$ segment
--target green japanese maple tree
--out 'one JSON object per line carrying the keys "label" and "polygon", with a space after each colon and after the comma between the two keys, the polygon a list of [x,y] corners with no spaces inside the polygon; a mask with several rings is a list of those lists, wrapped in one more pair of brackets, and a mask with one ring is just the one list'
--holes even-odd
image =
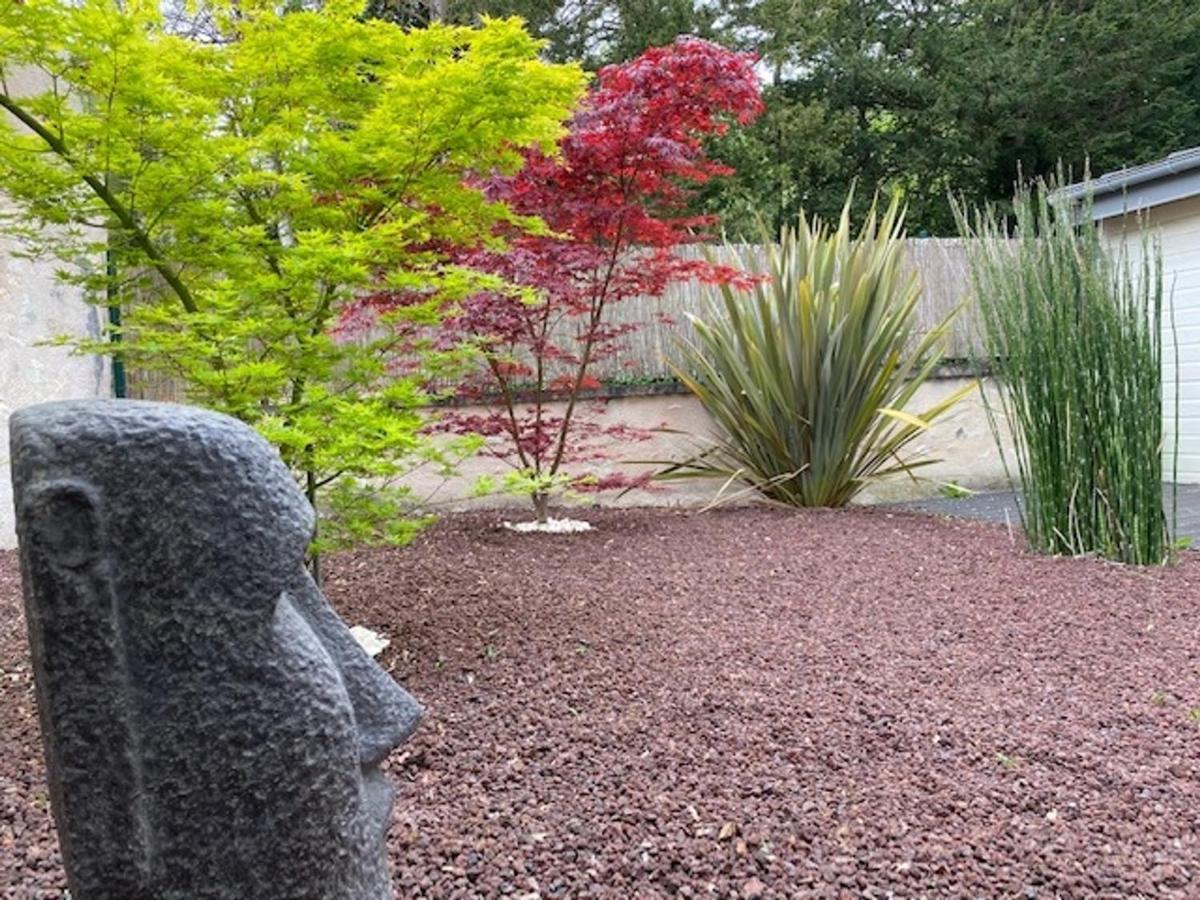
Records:
{"label": "green japanese maple tree", "polygon": [[[546,64],[519,19],[487,20],[477,27],[435,25],[414,30],[362,17],[362,3],[332,0],[312,9],[288,12],[265,0],[211,3],[191,10],[204,25],[185,36],[163,21],[158,0],[26,0],[0,5],[0,136],[0,188],[13,204],[3,226],[35,252],[55,255],[98,303],[124,307],[119,340],[71,340],[79,350],[120,354],[127,366],[167,372],[185,386],[187,400],[229,413],[255,426],[277,446],[314,503],[323,487],[336,514],[325,527],[325,537],[400,542],[412,529],[379,485],[433,452],[420,434],[420,381],[445,352],[409,347],[418,356],[399,378],[388,366],[395,353],[393,329],[343,342],[330,332],[342,306],[364,289],[386,285],[430,298],[395,315],[434,322],[448,303],[495,281],[449,262],[436,248],[494,240],[501,227],[538,228],[477,188],[477,173],[513,172],[529,145],[552,151],[584,82],[577,67]],[[370,480],[369,497],[354,488]]]}

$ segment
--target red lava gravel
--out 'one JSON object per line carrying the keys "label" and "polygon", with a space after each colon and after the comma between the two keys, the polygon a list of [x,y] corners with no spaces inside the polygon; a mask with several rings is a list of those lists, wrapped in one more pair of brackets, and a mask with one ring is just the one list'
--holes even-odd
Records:
{"label": "red lava gravel", "polygon": [[[519,535],[497,528],[498,514],[449,517],[404,550],[355,552],[331,560],[327,591],[346,619],[386,632],[393,642],[380,658],[427,706],[418,736],[393,756],[389,770],[400,788],[390,842],[398,897],[638,897],[1200,897],[1200,555],[1169,569],[1136,570],[1096,561],[1035,558],[1014,547],[1003,527],[876,510],[797,513],[754,509],[702,514],[653,511],[587,512],[595,531],[565,536]],[[47,807],[13,555],[0,562],[0,896],[59,897],[63,880]]]}

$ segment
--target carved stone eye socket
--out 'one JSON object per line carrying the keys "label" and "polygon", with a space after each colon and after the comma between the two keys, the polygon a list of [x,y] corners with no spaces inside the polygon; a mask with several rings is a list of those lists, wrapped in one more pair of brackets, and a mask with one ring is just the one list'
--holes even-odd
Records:
{"label": "carved stone eye socket", "polygon": [[50,563],[59,567],[76,570],[86,567],[98,558],[100,550],[100,526],[98,505],[88,490],[81,485],[65,482],[55,482],[42,487],[29,504],[28,512],[34,544]]}

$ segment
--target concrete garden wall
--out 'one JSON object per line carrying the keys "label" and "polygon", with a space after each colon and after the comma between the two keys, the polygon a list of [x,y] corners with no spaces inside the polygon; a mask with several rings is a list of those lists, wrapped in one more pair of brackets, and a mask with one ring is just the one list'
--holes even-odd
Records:
{"label": "concrete garden wall", "polygon": [[[862,502],[885,502],[938,495],[941,484],[954,483],[972,490],[990,489],[1005,485],[1004,471],[978,391],[971,394],[910,447],[909,458],[927,457],[940,458],[942,462],[917,470],[915,481],[901,475],[869,489],[861,496]],[[689,395],[666,395],[616,398],[597,405],[600,422],[650,429],[664,427],[700,435],[709,432],[711,421],[699,402]],[[470,486],[480,474],[502,475],[507,468],[497,460],[481,456],[466,463],[460,476],[447,482],[425,471],[416,473],[407,480],[419,497],[430,497],[439,509],[498,506],[525,506],[529,501],[507,497],[470,498]],[[611,441],[606,445],[611,458],[581,467],[600,475],[617,471],[636,474],[648,467],[621,461],[653,459],[682,459],[689,454],[687,438],[660,433],[647,442]],[[635,490],[617,501],[614,494],[601,494],[597,499],[601,504],[703,506],[712,499],[720,484],[696,481],[673,484],[653,491]],[[937,379],[923,386],[909,410],[917,412],[967,383],[968,379],[953,377]]]}
{"label": "concrete garden wall", "polygon": [[[38,346],[39,342],[64,334],[99,336],[101,324],[96,309],[83,302],[82,291],[61,285],[54,276],[58,263],[51,259],[28,260],[20,258],[15,242],[0,236],[0,471],[0,548],[15,547],[15,533],[8,451],[8,416],[15,410],[34,403],[63,399],[78,399],[111,396],[108,362],[94,357],[71,356],[65,348]],[[41,87],[32,72],[9,73],[10,85],[16,92],[37,90]],[[9,212],[0,196],[0,211]]]}
{"label": "concrete garden wall", "polygon": [[99,336],[101,326],[97,310],[84,302],[80,291],[60,284],[54,277],[54,264],[49,261],[30,261],[15,257],[12,243],[0,238],[0,467],[0,549],[16,546],[8,451],[8,418],[13,411],[29,404],[62,399],[82,399],[110,396],[111,384],[107,361],[93,356],[71,356],[66,348],[38,346],[39,342],[62,334]]}
{"label": "concrete garden wall", "polygon": [[110,396],[110,382],[107,361],[93,356],[73,356],[63,347],[37,347],[37,343],[62,334],[98,336],[101,324],[95,307],[86,304],[77,289],[64,287],[54,279],[54,264],[14,258],[12,242],[0,240],[0,469],[0,548],[17,546],[17,535],[13,528],[12,483],[8,477],[8,415],[30,403]]}

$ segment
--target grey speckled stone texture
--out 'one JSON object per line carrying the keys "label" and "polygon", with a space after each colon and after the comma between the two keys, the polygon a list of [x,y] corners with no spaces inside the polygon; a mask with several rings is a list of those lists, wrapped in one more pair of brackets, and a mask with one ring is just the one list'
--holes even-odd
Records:
{"label": "grey speckled stone texture", "polygon": [[361,650],[308,575],[302,561],[313,526],[312,511],[274,450],[247,426],[219,414],[175,405],[116,400],[46,404],[21,410],[11,418],[12,466],[27,615],[52,803],[74,900],[384,900],[392,897],[384,850],[393,793],[377,766],[418,725],[419,705]]}

